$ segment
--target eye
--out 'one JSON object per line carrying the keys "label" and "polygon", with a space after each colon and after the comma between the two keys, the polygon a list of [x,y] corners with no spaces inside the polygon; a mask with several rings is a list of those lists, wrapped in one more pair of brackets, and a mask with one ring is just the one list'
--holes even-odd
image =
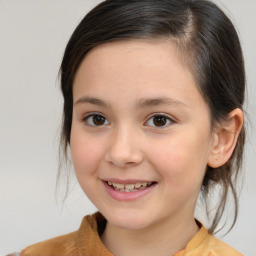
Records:
{"label": "eye", "polygon": [[157,114],[159,115],[155,115],[150,118],[146,123],[146,125],[155,127],[159,127],[161,128],[166,127],[170,125],[174,122],[171,118],[165,115]]}
{"label": "eye", "polygon": [[90,126],[101,126],[108,125],[109,123],[109,121],[103,116],[99,114],[92,114],[85,116],[83,119],[84,122]]}

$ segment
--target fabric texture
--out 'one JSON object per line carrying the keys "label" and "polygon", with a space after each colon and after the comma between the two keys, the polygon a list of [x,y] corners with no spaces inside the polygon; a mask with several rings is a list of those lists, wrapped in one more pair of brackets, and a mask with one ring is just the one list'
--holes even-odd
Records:
{"label": "fabric texture", "polygon": [[[48,240],[29,246],[22,251],[20,256],[86,256],[113,256],[103,244],[101,241],[100,236],[104,230],[106,225],[106,221],[102,215],[98,212],[92,215],[85,216],[78,231]],[[243,255],[228,245],[208,233],[207,229],[200,223],[201,227],[197,234],[190,240],[185,249],[184,249],[173,256],[243,256]]]}

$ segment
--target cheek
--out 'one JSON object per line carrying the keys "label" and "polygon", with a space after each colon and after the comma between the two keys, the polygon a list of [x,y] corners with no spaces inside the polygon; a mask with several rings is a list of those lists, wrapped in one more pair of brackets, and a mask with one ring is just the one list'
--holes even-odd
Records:
{"label": "cheek", "polygon": [[177,137],[173,138],[169,138],[157,141],[154,141],[154,143],[152,143],[153,147],[147,147],[151,150],[148,150],[147,155],[149,155],[148,159],[151,159],[153,165],[160,171],[165,173],[169,173],[170,175],[174,174],[178,174],[181,170],[182,165],[186,163],[189,156],[186,152],[188,148],[187,147],[188,145],[180,140]]}
{"label": "cheek", "polygon": [[85,136],[81,136],[78,131],[77,134],[74,130],[71,134],[71,139],[70,143],[72,159],[75,171],[77,176],[85,176],[94,173],[100,161],[102,152],[102,148],[100,144],[92,139],[93,138],[88,138]]}
{"label": "cheek", "polygon": [[204,136],[197,136],[194,134],[186,132],[188,133],[177,134],[168,139],[162,141],[154,142],[154,146],[148,153],[150,159],[152,164],[162,177],[164,179],[168,182],[175,186],[178,186],[186,184],[200,183],[201,179],[204,174],[205,167],[207,162],[206,151],[206,140],[201,138]]}

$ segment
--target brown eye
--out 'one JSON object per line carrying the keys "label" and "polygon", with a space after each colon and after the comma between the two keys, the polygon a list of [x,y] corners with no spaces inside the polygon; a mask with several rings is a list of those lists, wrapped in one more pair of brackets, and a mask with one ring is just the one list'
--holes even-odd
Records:
{"label": "brown eye", "polygon": [[167,118],[163,116],[157,116],[153,118],[153,122],[155,126],[165,126],[167,122]]}
{"label": "brown eye", "polygon": [[146,122],[146,125],[154,127],[158,127],[162,128],[166,127],[170,125],[175,122],[169,117],[164,115],[156,115],[152,117]]}
{"label": "brown eye", "polygon": [[93,118],[93,123],[96,125],[103,125],[105,121],[105,118],[99,115],[94,115]]}
{"label": "brown eye", "polygon": [[109,123],[105,117],[101,115],[97,114],[93,114],[95,115],[91,115],[83,119],[91,126],[101,126],[109,124]]}

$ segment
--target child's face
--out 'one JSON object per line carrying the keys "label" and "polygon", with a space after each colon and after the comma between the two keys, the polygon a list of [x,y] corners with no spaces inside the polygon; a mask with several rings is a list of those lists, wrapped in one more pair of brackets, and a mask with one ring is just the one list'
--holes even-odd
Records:
{"label": "child's face", "polygon": [[[210,122],[210,115],[207,105],[196,87],[195,81],[191,73],[185,68],[175,47],[169,42],[147,42],[140,40],[110,43],[96,47],[87,55],[81,64],[75,78],[73,90],[74,107],[71,134],[71,150],[75,171],[81,187],[93,203],[112,225],[124,228],[133,229],[145,228],[166,220],[193,220],[194,208],[204,175],[213,144]],[[127,192],[119,191],[108,185],[106,181],[115,182],[115,187],[122,188],[127,184]],[[153,183],[150,187],[144,186]]]}

